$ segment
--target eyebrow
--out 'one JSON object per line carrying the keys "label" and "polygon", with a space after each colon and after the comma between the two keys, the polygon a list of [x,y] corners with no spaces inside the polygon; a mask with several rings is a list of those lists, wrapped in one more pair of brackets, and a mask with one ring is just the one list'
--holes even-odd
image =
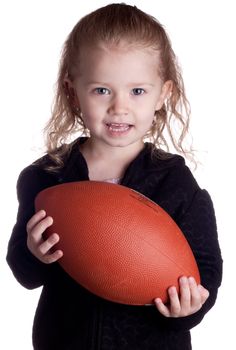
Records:
{"label": "eyebrow", "polygon": [[[145,82],[133,82],[135,83],[130,83],[126,86],[134,87],[133,86],[137,87],[142,86],[152,86],[153,88],[154,84]],[[90,81],[92,82],[88,82],[86,83],[87,87],[89,85],[106,86],[111,84],[104,82],[98,82],[94,81],[96,82]]]}
{"label": "eyebrow", "polygon": [[147,85],[150,86],[154,86],[154,84],[145,82],[135,82],[131,84],[128,85],[132,86],[130,85],[135,86],[143,86]]}

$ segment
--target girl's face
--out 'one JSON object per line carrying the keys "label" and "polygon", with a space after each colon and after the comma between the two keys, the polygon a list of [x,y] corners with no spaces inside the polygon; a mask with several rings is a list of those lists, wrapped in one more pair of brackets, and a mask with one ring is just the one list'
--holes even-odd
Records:
{"label": "girl's face", "polygon": [[154,118],[155,111],[161,108],[166,97],[170,90],[171,86],[170,82],[163,83],[158,73],[158,53],[153,50],[146,48],[128,48],[127,45],[114,48],[100,47],[83,50],[80,56],[79,69],[79,73],[76,79],[71,83],[77,95],[77,105],[80,109],[82,113],[82,118],[86,127],[90,130],[90,139],[94,146],[126,147],[131,146],[141,149],[143,146],[143,138],[150,129]]}

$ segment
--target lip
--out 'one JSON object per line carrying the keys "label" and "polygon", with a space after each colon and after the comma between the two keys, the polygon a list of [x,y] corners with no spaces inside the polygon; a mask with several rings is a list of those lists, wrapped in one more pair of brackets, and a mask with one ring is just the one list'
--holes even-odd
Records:
{"label": "lip", "polygon": [[120,135],[127,134],[133,126],[132,124],[126,123],[116,123],[113,122],[109,123],[105,123],[105,124],[107,128],[109,133],[113,135]]}

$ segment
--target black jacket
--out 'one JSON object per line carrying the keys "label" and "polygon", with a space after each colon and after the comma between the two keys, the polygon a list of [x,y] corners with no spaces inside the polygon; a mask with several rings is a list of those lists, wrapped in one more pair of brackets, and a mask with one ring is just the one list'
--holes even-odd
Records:
{"label": "black jacket", "polygon": [[17,188],[19,207],[17,219],[9,243],[7,260],[17,280],[29,290],[44,285],[36,312],[33,329],[33,339],[34,349],[47,350],[74,350],[79,349],[88,350],[137,349],[184,350],[191,349],[190,329],[198,324],[215,302],[222,275],[222,260],[217,235],[217,231],[214,210],[209,194],[204,190],[200,189],[182,157],[175,155],[165,160],[151,157],[150,144],[146,144],[144,149],[129,166],[122,180],[121,184],[142,193],[163,207],[173,218],[182,230],[191,246],[199,267],[202,285],[209,290],[210,296],[201,309],[191,316],[179,318],[166,318],[160,314],[154,306],[127,306],[106,301],[92,294],[80,286],[65,273],[58,263],[47,265],[40,262],[29,251],[26,244],[26,224],[34,213],[34,200],[37,193],[43,189],[57,184],[67,182],[88,180],[88,171],[86,162],[79,150],[78,142],[75,144],[64,168],[56,174],[45,171],[42,165],[50,161],[48,156],[24,169],[18,179]]}

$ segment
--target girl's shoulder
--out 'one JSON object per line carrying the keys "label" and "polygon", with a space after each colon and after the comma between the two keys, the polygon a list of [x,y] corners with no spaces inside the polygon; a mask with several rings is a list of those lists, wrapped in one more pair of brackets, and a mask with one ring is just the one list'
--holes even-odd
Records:
{"label": "girl's shoulder", "polygon": [[148,146],[149,150],[146,154],[144,163],[143,167],[146,174],[149,179],[148,181],[153,182],[153,187],[156,183],[158,184],[157,188],[162,190],[163,188],[168,193],[173,195],[177,192],[179,193],[186,194],[186,196],[193,196],[198,191],[202,191],[195,176],[192,169],[188,165],[184,157],[178,154],[169,153],[159,149],[153,150]]}
{"label": "girl's shoulder", "polygon": [[53,173],[46,170],[46,167],[50,166],[51,160],[50,158],[47,154],[39,158],[27,166],[20,172],[19,176],[19,180],[25,182],[31,183],[32,181],[35,182],[35,180],[54,178],[58,176],[55,172],[53,175]]}
{"label": "girl's shoulder", "polygon": [[45,188],[56,185],[58,182],[58,178],[59,174],[54,174],[49,172],[45,170],[44,166],[50,163],[49,156],[45,155],[24,168],[20,173],[18,177],[17,184],[17,188],[18,200],[24,200],[28,199],[30,200],[36,196],[36,194]]}
{"label": "girl's shoulder", "polygon": [[194,179],[192,171],[186,163],[186,161],[184,157],[178,154],[171,153],[160,149],[153,148],[153,145],[147,144],[145,148],[145,154],[144,159],[145,157],[146,167],[150,170],[156,172],[162,172],[167,173],[178,178],[186,177]]}
{"label": "girl's shoulder", "polygon": [[81,160],[80,152],[74,143],[73,144],[70,150],[67,154],[64,154],[63,164],[60,168],[56,168],[54,159],[48,154],[46,154],[41,157],[37,159],[32,163],[24,168],[19,175],[17,183],[17,188],[18,192],[23,194],[28,193],[36,194],[40,191],[46,188],[59,184],[65,180],[70,181],[77,178],[78,170],[76,165],[77,163],[80,168],[81,164],[84,171],[86,170],[84,164]]}
{"label": "girl's shoulder", "polygon": [[46,182],[55,182],[59,181],[60,183],[60,178],[63,171],[71,157],[76,149],[76,144],[74,141],[68,148],[68,152],[62,152],[63,147],[57,148],[57,153],[63,153],[62,162],[62,167],[56,167],[56,163],[54,157],[47,153],[42,156],[34,161],[23,169],[20,174],[19,179],[22,179],[23,182],[33,181]]}

